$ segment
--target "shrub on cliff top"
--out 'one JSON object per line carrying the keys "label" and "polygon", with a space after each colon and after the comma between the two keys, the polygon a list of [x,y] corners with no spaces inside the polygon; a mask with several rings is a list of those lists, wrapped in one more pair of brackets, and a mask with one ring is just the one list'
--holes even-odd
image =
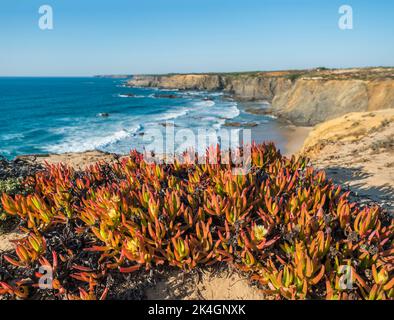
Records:
{"label": "shrub on cliff top", "polygon": [[[252,170],[245,176],[234,176],[229,165],[147,164],[140,153],[131,152],[130,156],[114,164],[100,163],[80,172],[64,165],[51,166],[25,181],[35,192],[30,195],[2,196],[2,203],[8,214],[20,217],[25,238],[17,242],[16,250],[0,258],[0,295],[7,297],[32,298],[39,294],[64,299],[90,299],[103,298],[115,288],[109,279],[116,275],[133,273],[138,270],[149,270],[163,264],[188,270],[201,266],[225,262],[250,275],[266,293],[288,299],[390,299],[394,297],[393,260],[393,220],[378,207],[361,207],[349,201],[347,193],[327,179],[323,171],[315,171],[304,158],[283,158],[272,144],[253,146],[251,156]],[[53,274],[49,289],[37,288],[43,275],[37,272],[41,266],[50,268]],[[352,285],[344,287],[343,282]]]}
{"label": "shrub on cliff top", "polygon": [[293,74],[289,74],[287,77],[293,82],[294,82],[303,76],[303,73],[291,73]]}

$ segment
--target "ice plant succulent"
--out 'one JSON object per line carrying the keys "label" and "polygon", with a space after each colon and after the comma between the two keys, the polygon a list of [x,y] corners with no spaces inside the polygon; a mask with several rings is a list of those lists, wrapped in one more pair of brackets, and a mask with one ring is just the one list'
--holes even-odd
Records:
{"label": "ice plant succulent", "polygon": [[[44,265],[53,271],[52,287],[45,290],[57,299],[102,299],[111,295],[110,280],[115,275],[146,271],[163,264],[187,270],[223,262],[250,273],[253,280],[257,280],[263,290],[279,299],[394,299],[393,265],[394,259],[394,224],[391,216],[377,206],[362,207],[351,201],[349,194],[328,180],[324,172],[314,170],[305,158],[284,158],[272,143],[251,147],[251,170],[243,175],[232,175],[234,164],[220,164],[222,155],[219,148],[209,148],[208,153],[218,159],[216,164],[207,162],[199,164],[175,162],[171,165],[146,163],[142,154],[134,151],[114,164],[98,163],[78,172],[65,165],[48,165],[46,169],[26,179],[23,183],[32,190],[31,194],[1,195],[3,210],[19,219],[21,232],[25,233],[25,238],[17,241],[15,251],[3,255],[5,259],[0,259],[0,295],[9,298],[31,298],[36,294],[43,276],[38,270]],[[184,158],[190,160],[197,155],[184,154]],[[350,283],[343,287],[344,280]]]}

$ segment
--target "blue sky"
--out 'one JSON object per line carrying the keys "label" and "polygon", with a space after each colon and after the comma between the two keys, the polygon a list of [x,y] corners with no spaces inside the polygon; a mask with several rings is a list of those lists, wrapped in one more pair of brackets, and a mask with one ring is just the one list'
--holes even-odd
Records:
{"label": "blue sky", "polygon": [[[99,74],[130,73],[202,72],[293,69],[321,66],[336,67],[394,65],[394,1],[380,0],[233,0],[115,0],[108,1],[87,0],[0,0],[0,76],[77,76]],[[51,5],[54,11],[54,30],[44,32],[38,28],[38,8],[44,4]],[[342,30],[338,29],[339,7],[345,3],[353,7],[354,30]]]}

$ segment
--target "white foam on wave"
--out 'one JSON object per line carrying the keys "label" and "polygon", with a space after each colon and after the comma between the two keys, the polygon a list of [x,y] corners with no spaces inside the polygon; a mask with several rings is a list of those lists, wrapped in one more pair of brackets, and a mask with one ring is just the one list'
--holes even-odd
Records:
{"label": "white foam on wave", "polygon": [[24,138],[24,135],[21,133],[12,133],[8,134],[4,134],[0,135],[0,139],[4,141],[15,140],[19,140]]}
{"label": "white foam on wave", "polygon": [[196,117],[202,124],[204,123],[206,127],[212,128],[216,130],[220,130],[223,125],[225,124],[226,120],[235,118],[240,115],[240,111],[237,106],[237,104],[232,104],[230,105],[220,105],[212,106],[212,108],[201,110],[204,113],[199,117],[197,113]]}
{"label": "white foam on wave", "polygon": [[200,120],[203,121],[216,121],[218,118],[214,116],[208,116],[204,117],[200,117],[202,118],[196,117],[195,118]]}
{"label": "white foam on wave", "polygon": [[79,130],[72,130],[71,136],[67,138],[60,143],[55,145],[44,146],[43,149],[46,151],[55,153],[76,152],[80,152],[97,149],[103,148],[125,139],[126,139],[132,136],[141,129],[141,125],[137,125],[130,129],[126,129],[122,128],[110,134],[95,135],[94,132],[83,132]]}
{"label": "white foam on wave", "polygon": [[220,118],[231,119],[232,119],[239,116],[240,115],[240,111],[238,108],[237,104],[233,104],[229,106],[225,106],[218,108],[216,108],[210,112],[214,115],[215,115]]}
{"label": "white foam on wave", "polygon": [[277,119],[277,116],[273,115],[266,115],[264,116],[272,119]]}
{"label": "white foam on wave", "polygon": [[234,104],[228,107],[224,107],[219,110],[216,110],[215,113],[218,118],[217,117],[217,122],[213,126],[216,130],[220,130],[221,128],[225,123],[227,119],[233,119],[239,116],[240,115],[240,111],[238,108],[237,104]]}
{"label": "white foam on wave", "polygon": [[239,116],[240,114],[240,110],[238,108],[237,104],[233,104],[235,105],[232,105],[229,109],[227,113],[226,111],[227,117],[231,118],[231,119]]}
{"label": "white foam on wave", "polygon": [[72,127],[67,126],[69,127],[63,127],[53,128],[49,128],[48,131],[53,134],[63,134],[67,133],[71,128],[72,130]]}
{"label": "white foam on wave", "polygon": [[180,90],[178,89],[171,89],[157,88],[157,91],[164,92],[177,92]]}
{"label": "white foam on wave", "polygon": [[213,107],[215,104],[215,102],[211,100],[207,100],[205,101],[199,101],[192,104],[196,107]]}
{"label": "white foam on wave", "polygon": [[211,92],[207,94],[210,96],[215,97],[223,96],[225,94],[222,92]]}
{"label": "white foam on wave", "polygon": [[208,94],[204,91],[184,91],[184,94],[188,96],[198,96],[204,95]]}
{"label": "white foam on wave", "polygon": [[185,116],[187,115],[190,110],[186,108],[181,108],[183,109],[173,110],[167,111],[167,112],[160,116],[160,120],[173,120],[180,117]]}
{"label": "white foam on wave", "polygon": [[4,149],[0,149],[0,155],[5,156],[9,156],[11,155],[11,151],[9,150]]}

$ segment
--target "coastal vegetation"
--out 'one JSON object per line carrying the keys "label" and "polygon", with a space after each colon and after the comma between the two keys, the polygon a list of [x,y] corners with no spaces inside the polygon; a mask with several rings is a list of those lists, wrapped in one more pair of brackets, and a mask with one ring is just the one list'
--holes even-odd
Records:
{"label": "coastal vegetation", "polygon": [[[1,194],[5,193],[10,195],[14,195],[21,191],[21,187],[20,180],[16,179],[8,179],[6,180],[0,180],[0,192]],[[14,219],[5,212],[1,204],[0,205],[0,234],[1,234],[10,230],[8,229],[12,229],[13,225]]]}
{"label": "coastal vegetation", "polygon": [[[33,164],[28,165],[22,161],[15,161],[12,165],[4,158],[0,157],[0,194],[4,193],[13,196],[17,194],[26,194],[32,191],[22,184],[23,181],[26,176],[32,175],[39,170],[42,169],[41,165]],[[0,235],[9,231],[15,228],[16,223],[16,219],[5,212],[3,207],[0,202]]]}
{"label": "coastal vegetation", "polygon": [[[0,295],[7,299],[80,299],[85,300],[111,298],[117,284],[124,278],[136,276],[139,272],[147,273],[160,267],[177,268],[185,271],[209,265],[227,264],[248,276],[265,294],[281,299],[394,299],[393,261],[394,255],[394,223],[392,217],[377,205],[362,206],[349,198],[349,192],[327,179],[325,172],[315,170],[304,157],[284,158],[272,143],[252,146],[251,159],[252,169],[244,175],[232,175],[232,165],[206,163],[202,164],[148,164],[136,150],[111,164],[102,162],[78,171],[64,164],[49,165],[43,170],[27,176],[21,184],[32,193],[2,194],[1,201],[5,212],[18,220],[23,237],[15,243],[16,250],[0,254]],[[42,286],[46,275],[40,269],[51,270],[52,277]],[[216,152],[220,163],[221,150],[211,148],[210,152]]]}

